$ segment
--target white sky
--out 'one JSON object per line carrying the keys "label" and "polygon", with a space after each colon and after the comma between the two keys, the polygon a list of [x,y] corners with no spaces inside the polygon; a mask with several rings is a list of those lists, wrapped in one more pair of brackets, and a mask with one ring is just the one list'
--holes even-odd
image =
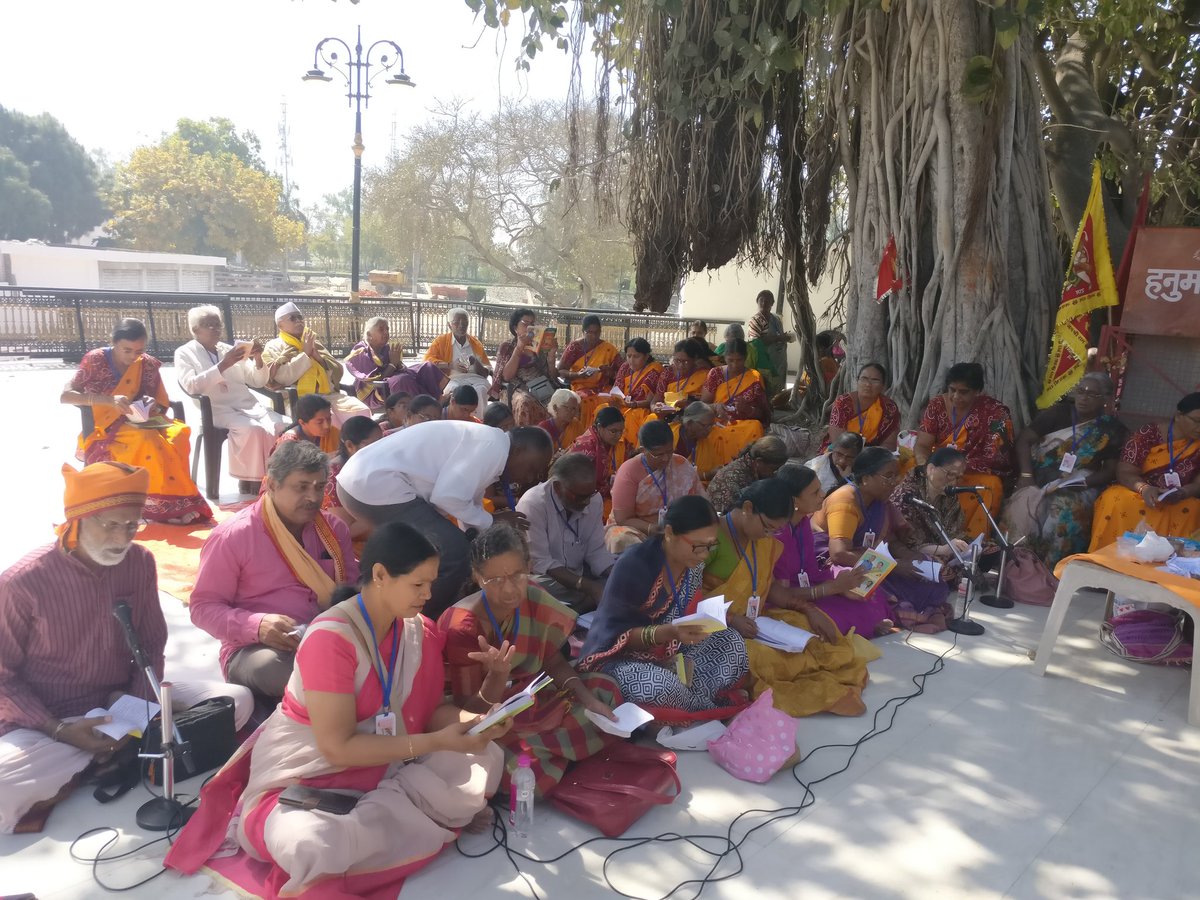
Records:
{"label": "white sky", "polygon": [[287,102],[292,181],[304,207],[352,183],[353,113],[345,96],[345,82],[303,83],[299,78],[311,67],[316,43],[326,36],[340,37],[353,47],[356,27],[362,25],[364,48],[379,38],[398,42],[416,89],[375,83],[370,104],[364,112],[364,167],[382,164],[390,148],[394,116],[400,145],[411,123],[425,119],[435,100],[466,98],[484,114],[496,110],[501,96],[564,99],[570,67],[566,55],[553,47],[534,61],[530,75],[518,75],[514,66],[520,30],[511,25],[506,47],[502,36],[476,22],[463,0],[314,0],[3,0],[0,28],[0,105],[33,114],[51,112],[86,149],[103,149],[116,162],[138,145],[155,142],[183,116],[198,120],[221,115],[258,134],[268,168],[279,169],[278,133],[282,103]]}

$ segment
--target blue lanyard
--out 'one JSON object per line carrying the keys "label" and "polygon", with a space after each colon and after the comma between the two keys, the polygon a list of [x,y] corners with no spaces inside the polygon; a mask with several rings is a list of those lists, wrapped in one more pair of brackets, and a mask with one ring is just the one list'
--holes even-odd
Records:
{"label": "blue lanyard", "polygon": [[507,473],[506,468],[501,474],[501,486],[510,510],[515,511],[517,503],[514,495],[512,491]]}
{"label": "blue lanyard", "polygon": [[669,501],[667,487],[668,472],[664,470],[661,484],[643,454],[642,459],[643,464],[662,497],[663,506],[666,507]]}
{"label": "blue lanyard", "polygon": [[758,567],[756,545],[750,542],[749,546],[752,556],[748,556],[738,540],[731,521],[731,513],[727,512],[725,516],[726,524],[731,539],[741,559],[746,562],[752,581],[752,594],[757,596],[757,571]]}
{"label": "blue lanyard", "polygon": [[1087,435],[1090,429],[1086,427],[1077,435],[1077,411],[1072,407],[1072,434],[1071,453],[1075,454],[1079,445]]}
{"label": "blue lanyard", "polygon": [[511,639],[505,637],[491,609],[486,596],[486,591],[481,591],[481,597],[484,608],[492,625],[496,638],[497,646],[505,640],[510,640],[514,645],[517,635],[519,634],[520,616],[519,608],[514,611],[514,615],[512,633]]}
{"label": "blue lanyard", "polygon": [[564,508],[560,507],[554,496],[553,486],[550,490],[551,497],[551,501],[563,522],[566,527],[574,537],[577,544],[580,539],[580,537],[577,525],[572,525]]}
{"label": "blue lanyard", "polygon": [[[864,525],[867,529],[875,532],[877,538],[882,538],[882,536],[871,520],[871,514],[864,503],[859,487],[855,484],[854,488],[858,504],[863,515]],[[872,511],[876,508],[878,500],[870,506]]]}
{"label": "blue lanyard", "polygon": [[957,446],[958,435],[965,426],[966,421],[972,410],[970,407],[960,420],[955,418],[953,407],[951,407],[952,430],[950,438],[951,444]]}
{"label": "blue lanyard", "polygon": [[[730,402],[737,396],[740,391],[740,387],[748,370],[747,369],[742,372],[736,385],[732,390],[728,392],[726,402]],[[724,383],[728,390],[729,377],[728,370],[728,366],[725,366],[725,372]]]}
{"label": "blue lanyard", "polygon": [[793,540],[796,546],[801,570],[808,574],[809,562],[804,542],[800,525],[789,525],[792,534]]}
{"label": "blue lanyard", "polygon": [[677,587],[668,562],[664,558],[664,569],[666,573],[670,587],[671,593],[670,617],[673,619],[679,616],[683,611],[687,599],[686,592],[683,598],[684,602],[680,603],[680,589],[686,588],[688,580],[688,575],[686,570]]}
{"label": "blue lanyard", "polygon": [[1169,456],[1169,465],[1168,472],[1175,473],[1175,460],[1185,458],[1195,441],[1189,441],[1179,456],[1175,455],[1174,448],[1173,433],[1174,419],[1172,419],[1168,427],[1167,445]]}
{"label": "blue lanyard", "polygon": [[859,399],[856,393],[855,398],[855,406],[859,427],[859,434],[865,438],[865,412],[862,407]]}
{"label": "blue lanyard", "polygon": [[680,439],[687,451],[687,457],[692,464],[695,465],[698,446],[698,442],[693,443],[688,438],[686,432],[686,423],[680,425]]}
{"label": "blue lanyard", "polygon": [[382,707],[385,714],[390,712],[390,702],[399,646],[399,630],[393,622],[393,641],[389,665],[385,671],[378,646],[378,642],[372,621],[366,610],[361,593],[358,593],[357,600],[360,610],[370,632],[372,649],[374,652],[376,673],[383,693]]}

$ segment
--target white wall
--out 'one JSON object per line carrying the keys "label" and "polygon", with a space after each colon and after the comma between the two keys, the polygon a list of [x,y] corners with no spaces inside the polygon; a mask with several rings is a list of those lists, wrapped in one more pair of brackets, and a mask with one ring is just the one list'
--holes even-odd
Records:
{"label": "white wall", "polygon": [[148,266],[203,267],[225,267],[226,261],[221,257],[171,253],[154,253],[123,250],[52,246],[36,242],[0,241],[0,254],[8,255],[14,285],[26,287],[45,287],[94,290],[100,288],[100,264],[105,263],[144,269]]}
{"label": "white wall", "polygon": [[[770,290],[779,298],[780,266],[775,266],[766,271],[731,263],[715,271],[688,274],[681,292],[680,317],[689,320],[715,318],[740,319],[744,324],[756,313],[755,298],[762,289]],[[810,300],[820,331],[824,326],[821,321],[833,301],[834,288],[826,278],[817,287],[810,289]],[[789,345],[788,364],[790,372],[794,373],[799,366],[800,354],[798,345],[794,342]],[[715,333],[710,328],[709,339],[715,344],[721,344],[722,337],[719,330]],[[782,315],[785,327],[791,328],[791,315],[786,305]]]}

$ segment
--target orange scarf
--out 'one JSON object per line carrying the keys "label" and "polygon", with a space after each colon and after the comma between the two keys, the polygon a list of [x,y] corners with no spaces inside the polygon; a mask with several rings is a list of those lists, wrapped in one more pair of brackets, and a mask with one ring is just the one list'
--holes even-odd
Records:
{"label": "orange scarf", "polygon": [[334,562],[335,576],[332,580],[286,527],[280,518],[268,493],[261,497],[261,514],[268,534],[278,552],[296,580],[314,592],[322,609],[327,608],[337,585],[345,580],[346,572],[344,555],[336,536],[323,513],[319,513],[314,522],[318,537],[329,556]]}

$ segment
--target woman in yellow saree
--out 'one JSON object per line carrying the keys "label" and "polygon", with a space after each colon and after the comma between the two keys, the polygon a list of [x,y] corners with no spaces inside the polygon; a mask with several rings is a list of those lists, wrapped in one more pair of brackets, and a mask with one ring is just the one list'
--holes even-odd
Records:
{"label": "woman in yellow saree", "polygon": [[771,414],[763,379],[759,372],[747,366],[747,346],[744,340],[734,338],[727,342],[724,354],[726,365],[713,368],[708,375],[701,399],[707,403],[716,403],[728,419],[724,426],[723,435],[729,446],[729,452],[733,455],[765,433],[765,425],[771,422]]}
{"label": "woman in yellow saree", "polygon": [[670,426],[676,442],[675,453],[692,462],[705,486],[722,467],[731,461],[734,455],[724,435],[724,430],[717,422],[717,415],[712,406],[696,400],[689,404]]}
{"label": "woman in yellow saree", "polygon": [[569,343],[563,353],[558,366],[558,377],[580,396],[579,429],[580,434],[594,421],[596,412],[608,402],[607,394],[613,385],[622,358],[616,346],[602,339],[602,322],[598,315],[590,314],[582,319],[582,337]]}
{"label": "woman in yellow saree", "polygon": [[660,373],[662,369],[661,364],[653,359],[650,344],[643,338],[635,338],[629,342],[626,348],[626,362],[622,364],[616,376],[615,385],[624,395],[619,404],[625,416],[625,439],[632,447],[637,445],[640,428],[650,416]]}
{"label": "woman in yellow saree", "polygon": [[[775,579],[774,570],[785,548],[772,534],[785,531],[798,516],[802,521],[809,512],[798,510],[793,487],[781,478],[758,480],[742,491],[735,508],[720,518],[718,544],[706,563],[703,583],[706,596],[722,595],[731,603],[726,620],[745,638],[749,657],[752,696],[757,697],[771,688],[776,707],[791,716],[805,716],[823,712],[856,717],[866,711],[860,694],[867,681],[866,657],[857,654],[853,640],[841,634],[830,618],[802,598],[821,588],[793,587]],[[763,620],[772,619],[812,632],[816,636],[799,652],[784,651],[755,640]],[[747,615],[756,604],[759,608],[757,618]]]}
{"label": "woman in yellow saree", "polygon": [[[666,421],[672,421],[677,414],[691,403],[700,400],[711,366],[707,365],[707,345],[690,339],[676,343],[670,366],[664,369],[659,376],[652,408],[657,416]],[[705,365],[699,365],[703,359]]]}
{"label": "woman in yellow saree", "polygon": [[[169,399],[159,373],[161,362],[143,353],[148,336],[144,324],[137,319],[123,319],[113,332],[111,347],[96,349],[85,354],[75,374],[61,396],[63,404],[91,407],[95,426],[90,434],[80,436],[78,458],[86,464],[105,461],[119,462],[146,469],[150,474],[150,487],[143,513],[145,520],[182,524],[211,518],[211,511],[189,475],[190,429],[183,423],[162,417],[169,409]],[[144,416],[141,411],[147,398],[154,403]]]}
{"label": "woman in yellow saree", "polygon": [[1184,396],[1177,405],[1176,413],[1167,427],[1165,439],[1159,425],[1152,423],[1142,426],[1125,445],[1118,464],[1117,483],[1103,492],[1095,503],[1090,547],[1092,551],[1115,542],[1123,532],[1136,529],[1141,524],[1163,536],[1188,537],[1200,527],[1200,439],[1200,391]]}

